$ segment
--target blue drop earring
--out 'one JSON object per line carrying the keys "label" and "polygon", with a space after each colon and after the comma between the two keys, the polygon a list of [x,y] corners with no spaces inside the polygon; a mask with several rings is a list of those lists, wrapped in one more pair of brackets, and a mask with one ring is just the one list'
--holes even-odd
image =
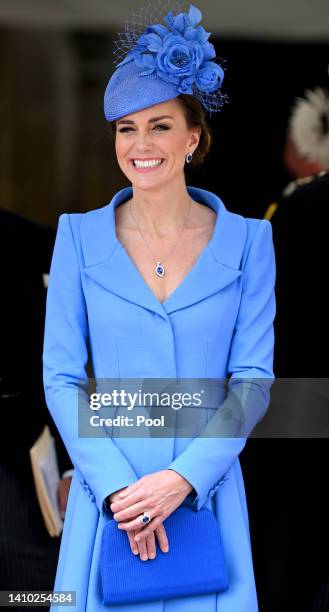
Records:
{"label": "blue drop earring", "polygon": [[186,156],[186,163],[188,163],[188,165],[191,161],[193,157],[193,153],[188,153]]}

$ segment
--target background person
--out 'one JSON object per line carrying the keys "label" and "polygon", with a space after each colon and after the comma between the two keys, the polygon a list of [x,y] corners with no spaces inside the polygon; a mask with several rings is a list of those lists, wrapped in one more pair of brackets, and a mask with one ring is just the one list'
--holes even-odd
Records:
{"label": "background person", "polygon": [[[72,465],[46,407],[42,379],[42,350],[47,283],[55,234],[54,229],[0,208],[0,258],[2,263],[0,313],[0,405],[2,438],[0,448],[0,486],[1,490],[0,513],[0,590],[52,590],[61,538],[53,538],[48,535],[39,506],[33,479],[29,451],[46,424],[50,426],[56,442],[60,473],[70,469]],[[65,512],[70,481],[69,477],[61,480],[59,493],[61,510]]]}

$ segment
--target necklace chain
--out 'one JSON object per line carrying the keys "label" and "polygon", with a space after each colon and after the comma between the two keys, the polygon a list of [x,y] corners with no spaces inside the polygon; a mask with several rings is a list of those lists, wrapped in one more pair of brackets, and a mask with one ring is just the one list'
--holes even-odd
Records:
{"label": "necklace chain", "polygon": [[185,226],[191,207],[192,203],[192,199],[190,197],[190,202],[188,210],[183,224],[180,232],[176,241],[174,245],[166,256],[160,260],[157,259],[155,253],[146,240],[138,224],[132,211],[131,199],[129,203],[130,205],[130,213],[135,223],[140,234],[146,245],[152,253],[156,260],[155,272],[159,277],[163,277],[165,273],[165,269],[163,263],[169,256],[177,245],[178,241]]}

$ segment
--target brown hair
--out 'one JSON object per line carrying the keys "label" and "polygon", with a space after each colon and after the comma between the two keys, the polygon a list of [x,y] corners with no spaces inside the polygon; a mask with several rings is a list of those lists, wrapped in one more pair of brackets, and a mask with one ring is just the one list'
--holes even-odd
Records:
{"label": "brown hair", "polygon": [[[197,125],[200,125],[201,131],[199,143],[197,149],[194,151],[192,160],[189,166],[194,167],[202,164],[212,145],[212,136],[210,128],[207,123],[206,115],[202,106],[194,96],[189,94],[179,94],[176,98],[179,102],[183,110],[186,122],[188,127],[191,128]],[[116,132],[116,121],[110,121],[112,136],[115,136]]]}
{"label": "brown hair", "polygon": [[188,127],[191,128],[197,125],[200,125],[201,131],[199,143],[197,149],[194,151],[192,160],[189,166],[198,166],[202,164],[211,147],[212,141],[212,137],[209,125],[208,127],[205,111],[202,106],[194,96],[189,94],[180,94],[176,99],[178,100],[182,107]]}

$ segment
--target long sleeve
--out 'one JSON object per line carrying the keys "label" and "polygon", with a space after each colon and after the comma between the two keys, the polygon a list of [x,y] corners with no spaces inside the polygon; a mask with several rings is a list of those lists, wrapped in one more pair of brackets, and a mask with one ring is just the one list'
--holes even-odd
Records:
{"label": "long sleeve", "polygon": [[78,403],[81,410],[81,403],[85,402],[85,407],[88,411],[88,396],[85,390],[88,383],[86,368],[88,360],[88,323],[86,305],[81,280],[78,258],[68,213],[60,215],[51,264],[47,296],[43,354],[43,380],[46,402],[72,461],[83,479],[82,485],[90,491],[90,496],[100,511],[105,508],[103,504],[107,495],[138,480],[131,465],[111,438],[86,438],[78,436]]}
{"label": "long sleeve", "polygon": [[228,365],[229,382],[227,396],[199,436],[193,439],[186,448],[167,468],[176,471],[186,478],[194,487],[196,494],[190,493],[189,499],[194,509],[199,510],[208,498],[217,491],[227,472],[245,445],[248,435],[265,414],[270,400],[270,388],[274,381],[273,365],[274,349],[274,321],[276,309],[275,290],[276,268],[271,223],[266,220],[260,220],[257,226],[243,265],[241,300],[230,350]]}

